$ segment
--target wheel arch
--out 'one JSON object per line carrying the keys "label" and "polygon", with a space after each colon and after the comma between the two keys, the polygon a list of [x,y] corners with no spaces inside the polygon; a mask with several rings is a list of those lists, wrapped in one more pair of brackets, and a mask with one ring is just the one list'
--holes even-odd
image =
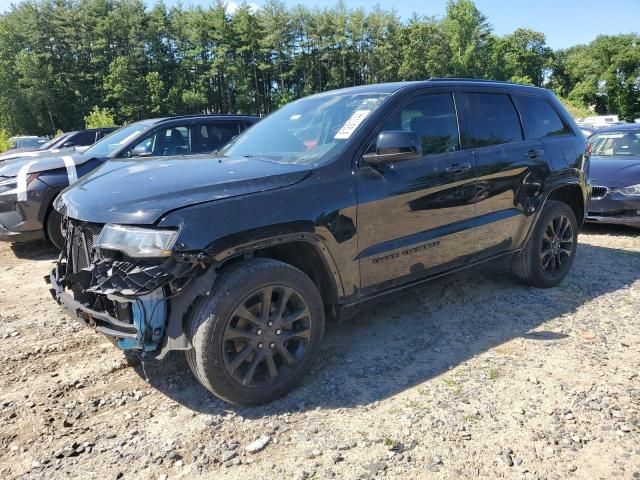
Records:
{"label": "wheel arch", "polygon": [[283,262],[299,269],[309,277],[319,290],[325,305],[326,313],[332,316],[336,315],[338,305],[344,297],[344,291],[338,269],[329,251],[317,235],[309,233],[291,233],[254,241],[250,243],[228,248],[214,256],[215,268],[218,274],[240,261],[249,258],[269,258]]}
{"label": "wheel arch", "polygon": [[570,184],[558,185],[547,194],[545,201],[552,200],[560,201],[570,206],[576,217],[579,230],[584,223],[585,218],[586,206],[583,189],[578,183],[572,183]]}

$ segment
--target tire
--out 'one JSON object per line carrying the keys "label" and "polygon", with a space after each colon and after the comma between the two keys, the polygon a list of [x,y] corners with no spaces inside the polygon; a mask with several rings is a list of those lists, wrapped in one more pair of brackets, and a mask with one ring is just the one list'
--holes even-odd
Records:
{"label": "tire", "polygon": [[324,310],[320,293],[312,281],[301,271],[287,264],[269,259],[251,259],[232,266],[218,278],[212,294],[197,301],[188,319],[186,331],[193,348],[186,352],[187,362],[198,381],[209,391],[223,400],[240,405],[255,405],[270,402],[284,395],[294,388],[309,371],[317,354],[324,331]]}
{"label": "tire", "polygon": [[45,221],[45,229],[48,240],[59,250],[64,250],[65,238],[63,228],[63,219],[61,214],[52,207]]}
{"label": "tire", "polygon": [[[549,288],[555,286],[565,278],[569,271],[574,259],[577,245],[578,235],[577,221],[573,210],[565,203],[548,199],[532,234],[523,251],[514,258],[512,265],[513,270],[516,275],[523,283],[540,288]],[[557,235],[552,234],[556,229]],[[570,232],[566,229],[570,228]]]}

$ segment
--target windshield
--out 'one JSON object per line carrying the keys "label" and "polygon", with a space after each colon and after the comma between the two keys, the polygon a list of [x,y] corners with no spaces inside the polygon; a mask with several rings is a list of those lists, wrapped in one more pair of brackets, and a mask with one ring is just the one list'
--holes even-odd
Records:
{"label": "windshield", "polygon": [[139,136],[142,133],[151,127],[148,125],[139,123],[135,123],[121,128],[106,136],[94,144],[88,149],[85,152],[86,155],[97,156],[109,156],[110,154]]}
{"label": "windshield", "polygon": [[250,157],[261,156],[285,163],[321,163],[329,159],[331,155],[338,152],[358,127],[382,102],[388,94],[373,93],[357,94],[336,93],[309,97],[290,103],[258,123],[220,150],[219,154],[229,156],[233,155]]}
{"label": "windshield", "polygon": [[597,133],[590,138],[592,145],[592,154],[598,156],[617,156],[640,157],[640,130],[622,130],[620,131],[610,131],[601,133]]}

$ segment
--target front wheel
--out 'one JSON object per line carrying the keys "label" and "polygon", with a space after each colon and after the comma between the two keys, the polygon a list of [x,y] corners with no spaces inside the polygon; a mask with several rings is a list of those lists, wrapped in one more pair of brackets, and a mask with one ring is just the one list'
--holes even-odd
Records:
{"label": "front wheel", "polygon": [[544,209],[524,250],[513,261],[513,271],[524,283],[541,288],[553,287],[562,281],[568,273],[574,260],[577,244],[578,233],[576,217],[572,209],[565,203],[553,200],[548,200],[545,205]]}
{"label": "front wheel", "polygon": [[321,297],[314,283],[301,271],[287,264],[269,259],[254,259],[233,266],[219,277],[211,295],[197,303],[188,323],[187,332],[193,348],[186,353],[191,370],[203,386],[218,397],[235,404],[254,405],[268,402],[280,397],[293,389],[310,369],[324,332],[324,311]]}

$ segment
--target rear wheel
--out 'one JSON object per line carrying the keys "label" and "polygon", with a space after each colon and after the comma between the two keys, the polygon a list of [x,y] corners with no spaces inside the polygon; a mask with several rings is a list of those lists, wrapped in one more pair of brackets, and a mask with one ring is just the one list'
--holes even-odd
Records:
{"label": "rear wheel", "polygon": [[236,404],[253,405],[271,401],[289,392],[310,369],[324,331],[324,313],[321,297],[313,282],[301,271],[287,264],[269,259],[255,259],[236,266],[218,279],[218,286],[209,297],[203,299],[195,307],[187,329],[193,348],[187,352],[187,360],[195,376],[207,389],[220,398]]}
{"label": "rear wheel", "polygon": [[546,288],[554,286],[561,282],[568,273],[574,260],[578,237],[577,222],[573,210],[565,203],[552,200],[548,200],[543,211],[525,248],[513,261],[513,269],[516,274],[523,282],[536,287]]}
{"label": "rear wheel", "polygon": [[49,240],[58,250],[63,250],[64,246],[66,233],[64,228],[63,217],[59,212],[52,208],[47,217],[45,224],[46,235]]}

